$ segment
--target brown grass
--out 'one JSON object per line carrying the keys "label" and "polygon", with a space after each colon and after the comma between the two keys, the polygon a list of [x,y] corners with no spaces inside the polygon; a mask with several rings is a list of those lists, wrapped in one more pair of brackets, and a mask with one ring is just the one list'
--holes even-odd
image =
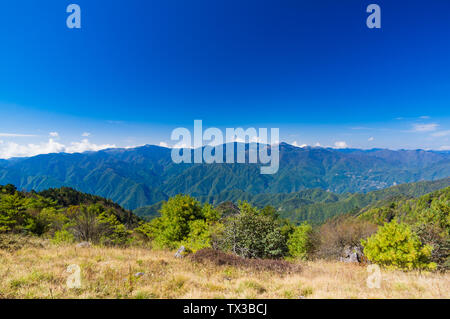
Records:
{"label": "brown grass", "polygon": [[[56,246],[46,243],[36,246],[26,246],[13,250],[0,249],[0,298],[450,298],[450,278],[449,274],[390,271],[382,271],[381,289],[369,289],[366,284],[368,274],[365,267],[337,262],[319,261],[302,263],[301,271],[292,271],[288,273],[280,273],[278,268],[264,268],[250,266],[226,262],[222,263],[206,257],[196,261],[189,258],[179,259],[175,258],[173,252],[155,251],[142,248],[110,248],[100,247],[78,248],[74,245],[64,246]],[[69,275],[66,271],[67,267],[73,264],[80,265],[82,285],[81,289],[69,289],[65,283]],[[140,278],[133,275],[138,272],[144,272]]]}
{"label": "brown grass", "polygon": [[257,271],[267,271],[276,273],[280,275],[286,275],[294,273],[298,273],[301,271],[301,267],[299,263],[295,263],[282,260],[258,259],[247,259],[232,254],[228,254],[218,250],[210,249],[202,249],[189,256],[189,259],[195,262],[204,264],[206,263],[210,263],[217,266],[230,266]]}

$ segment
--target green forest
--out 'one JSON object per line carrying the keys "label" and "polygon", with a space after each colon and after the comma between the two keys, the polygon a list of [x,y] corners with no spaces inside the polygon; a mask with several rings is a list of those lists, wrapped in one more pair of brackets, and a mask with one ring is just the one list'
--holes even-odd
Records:
{"label": "green forest", "polygon": [[[261,194],[253,194],[235,190],[223,193],[219,196],[197,196],[196,198],[202,202],[221,205],[226,202],[231,203],[237,203],[239,200],[246,201],[257,207],[262,208],[269,205],[275,208],[281,217],[286,218],[297,224],[307,221],[311,223],[321,223],[335,216],[357,211],[368,206],[384,204],[386,202],[414,198],[450,186],[450,178],[433,181],[425,181],[398,185],[383,189],[366,193],[333,193],[319,188],[311,189],[293,193]],[[149,220],[157,216],[164,200],[153,205],[139,208],[132,211],[137,215]]]}

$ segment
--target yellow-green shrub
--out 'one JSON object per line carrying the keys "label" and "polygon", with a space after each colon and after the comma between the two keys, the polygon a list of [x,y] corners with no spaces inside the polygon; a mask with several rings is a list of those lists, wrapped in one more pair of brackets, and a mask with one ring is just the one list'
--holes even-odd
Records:
{"label": "yellow-green shrub", "polygon": [[431,245],[423,245],[416,233],[414,233],[408,225],[403,223],[398,223],[395,219],[389,223],[386,223],[378,229],[378,231],[366,240],[360,241],[364,247],[364,253],[371,262],[390,268],[394,268],[407,270],[418,269],[434,269],[437,265],[429,261],[432,249]]}
{"label": "yellow-green shrub", "polygon": [[308,258],[309,254],[313,251],[314,247],[313,234],[313,229],[311,225],[305,222],[299,226],[295,228],[294,233],[290,234],[289,238],[287,242],[289,253],[292,257],[299,258],[305,260]]}

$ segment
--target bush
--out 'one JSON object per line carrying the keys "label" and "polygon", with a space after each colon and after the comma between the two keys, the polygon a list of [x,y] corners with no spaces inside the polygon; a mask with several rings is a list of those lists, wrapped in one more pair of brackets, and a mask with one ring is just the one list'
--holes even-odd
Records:
{"label": "bush", "polygon": [[364,253],[371,262],[390,268],[394,268],[407,270],[418,269],[435,269],[436,264],[429,261],[432,249],[431,245],[423,245],[418,237],[407,224],[399,223],[395,220],[385,224],[376,233],[366,240],[360,241],[364,247]]}
{"label": "bush", "polygon": [[128,230],[125,225],[120,222],[112,209],[105,210],[104,206],[97,204],[92,204],[88,206],[83,205],[70,207],[67,211],[68,223],[64,225],[64,228],[71,232],[77,241],[84,241],[109,245],[121,245],[129,243],[131,239],[131,231]]}
{"label": "bush", "polygon": [[116,216],[110,211],[108,212],[103,212],[97,217],[98,223],[100,226],[101,232],[100,243],[108,245],[123,245],[127,244],[131,242],[130,236],[132,232],[126,229],[125,225],[119,222]]}
{"label": "bush", "polygon": [[248,258],[279,258],[285,255],[287,251],[286,238],[283,233],[278,221],[271,216],[268,216],[246,202],[239,203],[240,214],[228,218],[225,222],[223,233],[217,238],[217,242],[214,246],[219,248],[225,251],[229,251],[240,256]]}
{"label": "bush", "polygon": [[96,216],[100,213],[97,211],[95,206],[88,206],[81,205],[79,206],[74,206],[69,208],[67,213],[71,221],[71,225],[70,229],[73,234],[78,241],[97,242],[100,240],[101,234],[101,227]]}
{"label": "bush", "polygon": [[201,249],[205,248],[210,247],[210,242],[211,238],[210,227],[206,221],[202,220],[197,220],[190,222],[189,227],[190,231],[186,239],[183,240],[181,244],[189,251],[194,252]]}
{"label": "bush", "polygon": [[312,226],[306,222],[304,223],[297,227],[296,227],[294,231],[289,237],[287,244],[289,251],[290,256],[304,260],[308,259],[312,253],[315,249],[315,245],[314,232]]}
{"label": "bush", "polygon": [[446,270],[450,269],[450,236],[438,226],[434,224],[431,223],[427,224],[417,224],[412,226],[413,231],[419,236],[420,241],[424,244],[430,245],[433,249],[432,248],[431,256],[430,260],[437,264],[437,269],[442,270]]}
{"label": "bush", "polygon": [[320,245],[317,251],[318,257],[328,259],[339,259],[343,254],[346,247],[356,248],[361,246],[361,239],[365,239],[377,231],[377,226],[370,222],[350,216],[343,216],[341,217],[330,220],[321,226],[319,230]]}

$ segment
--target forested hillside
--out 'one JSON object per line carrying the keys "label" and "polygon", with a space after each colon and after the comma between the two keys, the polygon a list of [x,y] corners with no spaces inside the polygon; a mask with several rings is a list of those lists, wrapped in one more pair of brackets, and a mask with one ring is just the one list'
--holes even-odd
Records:
{"label": "forested hillside", "polygon": [[413,199],[401,199],[386,201],[384,205],[377,205],[374,207],[368,207],[363,209],[359,212],[360,218],[368,220],[381,225],[386,222],[389,222],[395,218],[401,221],[412,223],[420,222],[431,225],[435,224],[443,229],[450,232],[450,219],[448,218],[450,214],[450,187],[444,188]]}
{"label": "forested hillside", "polygon": [[62,242],[87,241],[98,243],[120,245],[129,242],[132,229],[138,226],[140,219],[130,211],[126,210],[109,200],[96,196],[81,193],[70,188],[50,189],[39,193],[18,191],[12,184],[0,187],[0,233],[8,233],[41,236],[52,239],[55,243]]}
{"label": "forested hillside", "polygon": [[[405,198],[406,199],[416,197],[450,186],[450,177],[435,181],[426,181],[399,185],[380,190],[367,193],[360,193],[354,194],[350,193],[338,194],[325,191],[321,189],[311,189],[293,193],[271,194],[251,194],[237,190],[224,192],[215,196],[202,196],[196,197],[202,202],[207,202],[216,205],[225,202],[231,202],[236,204],[240,200],[248,202],[260,208],[264,207],[268,205],[273,206],[282,217],[287,218],[296,223],[307,221],[314,223],[319,223],[335,216],[357,211],[370,205],[381,204],[385,201]],[[153,205],[144,207],[134,210],[135,214],[144,218],[150,219],[158,216],[158,212],[161,207],[162,202]]]}
{"label": "forested hillside", "polygon": [[[41,155],[30,158],[13,159],[0,162],[0,184],[12,183],[21,189],[38,191],[65,186],[87,193],[109,198],[128,209],[133,209],[154,204],[180,193],[189,194],[203,200],[218,202],[253,197],[258,194],[288,194],[316,188],[338,194],[353,192],[363,193],[405,183],[450,177],[450,154],[446,152],[437,152],[418,150],[410,151],[406,150],[394,151],[378,149],[370,150],[343,150],[324,148],[299,148],[282,142],[280,146],[280,169],[276,175],[261,175],[258,164],[174,164],[171,159],[171,149],[155,146],[145,146],[132,149],[114,149],[78,154],[55,154]],[[289,197],[288,195],[275,195],[274,199],[279,202]],[[294,195],[294,200],[303,200],[302,195]],[[234,143],[226,147],[237,147]],[[266,201],[263,196],[258,201]],[[306,215],[303,211],[297,215]]]}

